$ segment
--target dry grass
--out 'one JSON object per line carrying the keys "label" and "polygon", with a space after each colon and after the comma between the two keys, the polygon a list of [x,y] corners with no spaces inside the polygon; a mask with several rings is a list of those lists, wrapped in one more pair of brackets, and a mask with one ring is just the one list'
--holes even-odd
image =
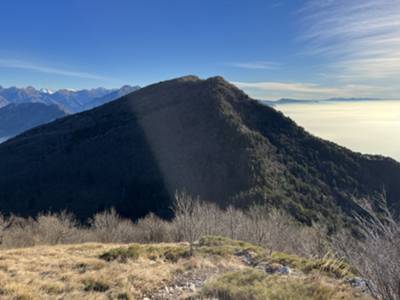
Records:
{"label": "dry grass", "polygon": [[203,289],[202,294],[203,297],[216,297],[221,300],[296,300],[300,299],[305,300],[349,300],[356,299],[362,300],[372,299],[359,292],[352,290],[349,286],[326,277],[316,276],[269,276],[264,272],[253,269],[247,269],[240,271],[230,272],[209,281]]}
{"label": "dry grass", "polygon": [[[180,273],[187,269],[205,266],[209,268],[218,268],[218,262],[202,257],[189,258],[182,260],[171,261],[158,256],[151,255],[151,250],[148,256],[142,256],[136,259],[127,259],[122,262],[118,261],[106,261],[100,258],[104,253],[128,246],[113,244],[84,244],[76,245],[38,246],[30,248],[0,251],[0,298],[13,300],[48,299],[136,299],[155,290],[162,288],[170,282],[175,274]],[[146,245],[147,250],[153,248],[153,253],[165,253],[165,249],[175,249],[178,245],[161,244],[159,245]],[[233,266],[238,263],[233,261],[226,261]]]}
{"label": "dry grass", "polygon": [[[223,299],[301,299],[294,297],[300,295],[306,299],[352,299],[357,298],[366,299],[355,293],[343,280],[319,271],[321,265],[319,260],[315,260],[315,272],[301,272],[303,264],[311,261],[283,254],[268,256],[268,252],[262,248],[245,242],[236,241],[225,238],[208,236],[201,239],[197,245],[193,256],[189,256],[189,243],[134,244],[105,244],[93,243],[70,245],[39,246],[28,248],[0,251],[0,299],[11,300],[62,299],[142,299],[158,292],[168,286],[174,286],[177,279],[183,276],[186,282],[186,275],[194,271],[207,274],[204,279],[209,279],[203,291],[192,299],[202,299],[201,297],[218,296]],[[285,276],[274,276],[245,265],[238,253],[254,253],[255,258],[270,261],[290,260],[290,264],[299,267],[295,275]]]}

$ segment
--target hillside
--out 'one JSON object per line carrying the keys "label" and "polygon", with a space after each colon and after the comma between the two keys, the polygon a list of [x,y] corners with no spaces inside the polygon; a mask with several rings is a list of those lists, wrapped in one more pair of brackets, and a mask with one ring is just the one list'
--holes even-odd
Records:
{"label": "hillside", "polygon": [[194,256],[188,256],[188,247],[186,243],[120,245],[116,244],[87,244],[47,246],[39,246],[32,248],[5,250],[0,250],[0,299],[121,299],[125,300],[138,299],[221,299],[230,300],[239,299],[270,300],[287,299],[317,299],[321,300],[336,299],[372,299],[362,290],[366,287],[351,287],[356,278],[346,270],[346,266],[332,260],[316,260],[306,259],[281,253],[268,254],[264,249],[247,243],[216,237],[206,237],[200,240]]}
{"label": "hillside", "polygon": [[281,113],[252,99],[220,77],[201,80],[193,75],[152,85],[132,93],[118,100],[89,111],[70,116],[31,130],[0,146],[0,174],[8,174],[0,177],[0,211],[31,215],[44,210],[70,209],[82,219],[113,205],[123,215],[137,218],[151,211],[165,217],[169,216],[173,196],[176,190],[185,190],[204,199],[223,205],[232,204],[243,207],[256,202],[282,207],[302,221],[322,220],[332,226],[339,224],[356,213],[365,213],[364,207],[374,206],[383,199],[381,195],[384,188],[389,207],[398,212],[400,208],[400,164],[388,158],[361,155],[310,135]]}
{"label": "hillside", "polygon": [[67,115],[67,113],[55,105],[48,105],[40,103],[23,103],[19,104],[10,104],[4,107],[0,108],[0,140],[15,136],[16,135],[36,126],[49,122]]}

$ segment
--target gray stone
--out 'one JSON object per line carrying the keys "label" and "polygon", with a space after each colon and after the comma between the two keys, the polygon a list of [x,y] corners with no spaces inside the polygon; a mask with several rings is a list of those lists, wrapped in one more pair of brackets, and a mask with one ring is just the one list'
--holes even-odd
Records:
{"label": "gray stone", "polygon": [[292,270],[287,266],[283,266],[276,271],[277,274],[286,275],[290,275],[292,272]]}

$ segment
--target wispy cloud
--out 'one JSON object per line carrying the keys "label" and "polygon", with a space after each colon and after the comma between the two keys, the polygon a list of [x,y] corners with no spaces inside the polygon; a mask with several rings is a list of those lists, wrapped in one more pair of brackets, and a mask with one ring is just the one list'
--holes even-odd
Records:
{"label": "wispy cloud", "polygon": [[241,88],[245,88],[262,90],[267,91],[276,91],[297,92],[315,94],[325,94],[323,95],[333,94],[337,92],[337,90],[333,88],[329,88],[321,87],[320,85],[311,83],[295,83],[273,82],[251,82],[253,83],[245,82],[232,82],[236,85]]}
{"label": "wispy cloud", "polygon": [[301,40],[306,43],[309,54],[323,56],[329,58],[331,71],[340,78],[352,80],[381,79],[392,78],[400,75],[400,0],[308,0],[300,12],[303,28]]}
{"label": "wispy cloud", "polygon": [[266,69],[271,70],[276,69],[280,67],[280,64],[275,62],[269,61],[255,61],[251,62],[235,62],[227,63],[226,65],[237,68],[248,69],[254,70],[259,69],[259,70]]}
{"label": "wispy cloud", "polygon": [[291,82],[231,82],[235,85],[245,90],[254,97],[259,97],[265,99],[272,99],[289,97],[303,99],[320,99],[334,97],[367,97],[381,95],[387,93],[389,88],[371,85],[357,84],[348,84],[337,86],[328,87],[313,83]]}
{"label": "wispy cloud", "polygon": [[0,59],[0,67],[26,70],[34,71],[38,72],[65,76],[82,78],[86,79],[105,80],[109,80],[109,78],[95,74],[89,73],[73,70],[69,70],[40,65],[35,64],[23,61],[10,59]]}

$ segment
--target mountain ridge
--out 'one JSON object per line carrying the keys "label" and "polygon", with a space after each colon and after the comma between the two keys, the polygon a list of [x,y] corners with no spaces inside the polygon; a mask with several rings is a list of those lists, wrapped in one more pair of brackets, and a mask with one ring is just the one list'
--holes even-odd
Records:
{"label": "mountain ridge", "polygon": [[[45,89],[38,90],[32,87],[20,89],[14,87],[8,88],[4,88],[0,87],[0,143],[7,139],[32,128],[69,114],[87,110],[114,100],[131,92],[140,87],[126,85],[118,89],[112,89],[98,88],[87,90],[72,91],[67,89],[61,89],[56,91],[52,91]],[[64,114],[59,113],[63,110]],[[31,114],[28,113],[30,108]]]}
{"label": "mountain ridge", "polygon": [[204,199],[225,206],[231,204],[246,208],[252,203],[264,203],[284,209],[303,222],[322,220],[331,227],[339,226],[358,214],[365,214],[367,206],[378,209],[384,187],[389,207],[397,213],[400,209],[400,164],[387,158],[357,154],[345,148],[312,136],[281,113],[252,99],[243,92],[220,77],[203,80],[193,76],[179,78],[150,85],[112,102],[85,112],[79,113],[33,129],[0,145],[0,172],[9,171],[8,177],[0,177],[0,210],[31,215],[43,210],[70,210],[83,218],[113,205],[122,215],[137,218],[151,211],[165,217],[169,216],[175,190],[185,190]]}
{"label": "mountain ridge", "polygon": [[20,103],[18,104],[12,103],[0,108],[0,142],[5,140],[29,129],[68,115],[69,114],[56,105],[49,105],[39,102],[37,103]]}
{"label": "mountain ridge", "polygon": [[12,87],[6,88],[0,86],[0,107],[13,103],[17,104],[22,103],[43,103],[49,105],[53,104],[59,106],[70,113],[74,113],[95,107],[97,104],[96,99],[101,98],[104,100],[101,104],[109,101],[114,100],[118,97],[138,89],[138,86],[132,86],[126,85],[118,89],[108,89],[100,87],[98,88],[78,90],[61,89],[53,91],[48,89],[36,89],[30,86],[23,88]]}

